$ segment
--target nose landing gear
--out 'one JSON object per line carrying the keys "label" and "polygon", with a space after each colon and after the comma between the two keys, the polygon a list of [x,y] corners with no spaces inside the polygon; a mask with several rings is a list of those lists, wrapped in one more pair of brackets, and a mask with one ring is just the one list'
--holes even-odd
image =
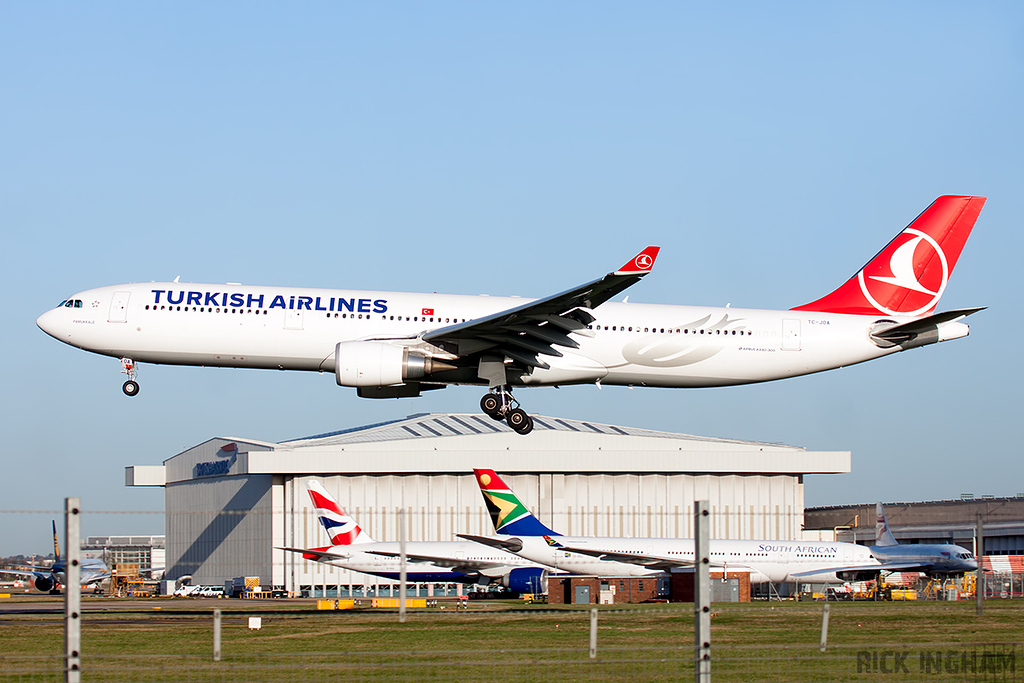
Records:
{"label": "nose landing gear", "polygon": [[139,390],[139,385],[135,378],[136,376],[136,367],[134,361],[129,358],[121,358],[120,360],[122,367],[122,373],[128,375],[128,380],[124,382],[122,389],[125,395],[132,397],[138,394]]}
{"label": "nose landing gear", "polygon": [[480,405],[483,412],[495,420],[505,420],[509,427],[518,433],[524,435],[530,433],[534,427],[533,420],[525,411],[518,407],[519,403],[512,397],[511,387],[505,386],[500,386],[493,389],[481,399]]}

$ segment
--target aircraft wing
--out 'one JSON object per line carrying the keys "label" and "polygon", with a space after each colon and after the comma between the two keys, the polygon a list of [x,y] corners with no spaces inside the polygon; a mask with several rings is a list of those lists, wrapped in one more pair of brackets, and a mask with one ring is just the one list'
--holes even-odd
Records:
{"label": "aircraft wing", "polygon": [[[560,546],[559,549],[568,552],[586,555],[606,561],[628,563],[653,569],[666,571],[676,568],[694,568],[695,562],[691,560],[675,559],[638,553],[607,551]],[[725,565],[719,563],[711,562],[711,566],[720,567]],[[738,563],[730,563],[729,566],[742,566]]]}
{"label": "aircraft wing", "polygon": [[933,566],[933,563],[923,562],[892,562],[890,563],[857,565],[841,567],[829,567],[808,571],[790,574],[790,576],[796,578],[825,573],[884,571],[890,572],[894,571],[898,572],[927,571]]}
{"label": "aircraft wing", "polygon": [[586,327],[596,319],[589,311],[637,282],[651,270],[660,248],[651,246],[642,251],[618,270],[609,273],[603,277],[566,291],[483,317],[433,330],[423,335],[423,339],[460,356],[489,351],[506,356],[527,369],[535,367],[545,368],[549,367],[539,356],[562,356],[555,346],[578,348],[579,344],[568,335],[575,332],[593,336]]}
{"label": "aircraft wing", "polygon": [[337,559],[350,559],[350,554],[332,552],[326,548],[321,548],[309,549],[285,547],[276,547],[278,549],[302,554],[305,559],[315,560],[319,561]]}
{"label": "aircraft wing", "polygon": [[19,570],[5,569],[0,569],[0,574],[6,574],[32,577],[36,578],[43,577],[49,577],[52,573],[48,570],[44,572],[40,571]]}
{"label": "aircraft wing", "polygon": [[[483,573],[487,570],[508,567],[507,563],[472,560],[464,558],[457,558],[407,553],[407,561],[417,563],[428,563],[466,573]],[[385,551],[367,551],[367,553],[396,558],[400,557],[400,553]]]}

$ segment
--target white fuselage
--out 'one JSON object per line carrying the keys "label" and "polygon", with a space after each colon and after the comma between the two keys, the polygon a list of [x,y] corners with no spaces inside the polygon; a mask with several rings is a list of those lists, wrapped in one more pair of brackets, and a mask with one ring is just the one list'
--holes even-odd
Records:
{"label": "white fuselage", "polygon": [[[502,297],[173,283],[147,283],[110,286],[84,291],[39,317],[38,326],[58,340],[95,353],[150,363],[333,372],[338,341],[378,340],[423,347],[422,333],[522,305],[530,300]],[[882,317],[823,313],[607,302],[593,310],[596,320],[585,330],[571,336],[580,344],[578,349],[562,348],[563,357],[542,356],[550,368],[537,368],[514,381],[524,385],[591,383],[669,387],[704,387],[752,383],[806,374],[870,360],[900,350],[900,346],[881,348],[869,339],[869,329]],[[481,383],[472,372],[450,383]]]}
{"label": "white fuselage", "polygon": [[[837,581],[836,573],[826,569],[852,565],[877,565],[868,547],[842,542],[814,542],[767,540],[710,540],[712,571],[749,571],[751,583],[780,583],[794,580],[790,575],[822,569],[822,573],[800,576],[802,582]],[[522,557],[566,572],[607,577],[653,575],[664,571],[626,562],[609,561],[580,553],[570,552],[551,545],[542,537],[515,536],[524,545],[518,554]],[[679,562],[683,565],[694,561],[694,540],[688,539],[574,537],[558,536],[550,539],[566,548],[633,554]]]}
{"label": "white fuselage", "polygon": [[[499,580],[514,569],[536,567],[537,563],[517,555],[468,541],[434,542],[417,542],[406,543],[407,555],[426,556],[451,559],[452,563],[436,564],[432,562],[409,560],[406,567],[408,582],[478,582],[487,583],[489,579]],[[348,557],[324,559],[323,562],[345,569],[391,579],[398,579],[401,571],[400,544],[396,542],[372,542],[330,547],[329,552]],[[453,563],[464,563],[468,566],[480,563],[492,565],[486,568],[469,571],[447,566]]]}

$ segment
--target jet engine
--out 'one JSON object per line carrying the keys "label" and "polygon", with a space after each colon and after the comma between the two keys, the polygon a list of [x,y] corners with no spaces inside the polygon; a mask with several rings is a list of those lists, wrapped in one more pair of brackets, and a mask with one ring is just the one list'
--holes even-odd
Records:
{"label": "jet engine", "polygon": [[539,568],[524,568],[514,568],[501,578],[501,585],[514,592],[521,593],[546,593],[547,585],[548,570]]}
{"label": "jet engine", "polygon": [[413,353],[406,347],[381,342],[355,341],[338,343],[336,347],[335,362],[335,372],[338,385],[350,387],[375,387],[399,385],[408,380],[417,380],[433,372],[443,369],[452,369],[453,366],[435,361],[431,358]]}
{"label": "jet engine", "polygon": [[35,577],[34,584],[36,589],[42,592],[47,592],[54,588],[54,580],[48,577]]}

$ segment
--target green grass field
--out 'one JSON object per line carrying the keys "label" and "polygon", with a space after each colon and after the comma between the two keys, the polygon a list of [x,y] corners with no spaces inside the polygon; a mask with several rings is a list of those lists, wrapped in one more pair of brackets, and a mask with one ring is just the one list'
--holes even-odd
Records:
{"label": "green grass field", "polygon": [[[598,626],[598,658],[589,658],[590,609],[583,607],[526,606],[515,603],[471,603],[469,611],[444,610],[410,611],[406,624],[399,624],[397,610],[316,611],[315,602],[170,599],[144,603],[116,602],[117,609],[85,613],[82,622],[83,680],[131,680],[292,681],[299,675],[329,676],[346,680],[472,680],[559,681],[676,680],[693,678],[693,620],[691,604],[600,607]],[[976,616],[975,602],[830,603],[829,650],[818,652],[823,604],[784,602],[715,605],[711,628],[714,680],[761,681],[876,680],[1024,680],[1024,626],[1024,601],[986,601],[983,616]],[[0,614],[0,681],[61,680],[64,623],[60,614]],[[212,609],[222,609],[222,662],[212,662]],[[262,617],[262,629],[251,632],[246,624],[250,616]],[[110,607],[116,603],[103,600],[84,604]]]}

